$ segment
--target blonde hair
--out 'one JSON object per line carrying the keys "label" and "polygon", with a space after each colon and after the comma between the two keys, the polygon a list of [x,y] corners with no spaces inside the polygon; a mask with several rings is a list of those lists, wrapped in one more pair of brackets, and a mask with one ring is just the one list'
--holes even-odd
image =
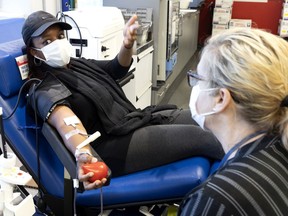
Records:
{"label": "blonde hair", "polygon": [[202,52],[202,57],[209,75],[210,85],[214,87],[217,86],[228,88],[236,104],[240,115],[259,129],[281,134],[284,146],[288,149],[288,108],[281,106],[282,101],[288,94],[288,43],[283,39],[277,36],[262,30],[241,28],[237,29],[230,29],[209,39]]}

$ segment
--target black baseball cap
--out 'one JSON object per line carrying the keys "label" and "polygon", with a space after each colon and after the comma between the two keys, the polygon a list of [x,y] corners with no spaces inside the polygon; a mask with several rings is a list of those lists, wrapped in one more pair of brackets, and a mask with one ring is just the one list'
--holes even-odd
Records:
{"label": "black baseball cap", "polygon": [[28,46],[30,42],[31,38],[39,36],[43,33],[46,29],[55,24],[59,25],[63,30],[69,30],[73,27],[69,24],[61,21],[56,18],[56,17],[49,13],[44,11],[36,11],[28,16],[22,28],[22,36],[25,43]]}

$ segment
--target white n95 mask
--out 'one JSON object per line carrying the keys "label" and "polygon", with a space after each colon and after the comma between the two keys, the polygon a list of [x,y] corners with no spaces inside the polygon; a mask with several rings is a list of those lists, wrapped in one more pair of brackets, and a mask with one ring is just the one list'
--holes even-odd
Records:
{"label": "white n95 mask", "polygon": [[54,41],[40,49],[38,50],[42,51],[43,54],[46,60],[44,60],[36,56],[35,57],[43,61],[52,67],[62,67],[66,65],[70,62],[70,60],[72,53],[73,48],[66,38],[62,39],[58,39]]}
{"label": "white n95 mask", "polygon": [[196,106],[196,103],[199,95],[201,91],[211,91],[216,89],[214,88],[200,90],[199,84],[193,87],[191,92],[189,105],[192,116],[192,117],[198,124],[202,129],[206,129],[204,128],[205,120],[205,116],[210,115],[216,113],[215,111],[208,112],[206,113],[198,114]]}

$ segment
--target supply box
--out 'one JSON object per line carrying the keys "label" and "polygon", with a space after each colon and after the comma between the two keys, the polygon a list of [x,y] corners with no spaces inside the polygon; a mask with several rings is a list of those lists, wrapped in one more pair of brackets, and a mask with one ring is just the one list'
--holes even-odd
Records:
{"label": "supply box", "polygon": [[212,30],[212,34],[214,35],[218,33],[228,29],[229,27],[229,25],[227,24],[213,24]]}
{"label": "supply box", "polygon": [[233,4],[233,0],[217,0],[215,1],[215,5],[216,9],[217,7],[224,8],[231,8]]}
{"label": "supply box", "polygon": [[232,12],[233,0],[216,0],[215,3],[214,13],[213,16],[213,20],[212,35],[214,35],[229,28],[229,23],[231,19],[232,15]]}
{"label": "supply box", "polygon": [[288,37],[288,20],[280,20],[279,23],[278,30],[278,34],[282,37]]}
{"label": "supply box", "polygon": [[288,20],[288,3],[283,3],[282,14],[283,15],[281,15],[283,20]]}
{"label": "supply box", "polygon": [[247,28],[251,28],[252,24],[252,20],[248,19],[231,19],[229,23],[229,28],[242,27]]}
{"label": "supply box", "polygon": [[225,24],[229,23],[229,22],[231,18],[231,16],[232,8],[214,8],[213,21],[213,23],[218,24]]}

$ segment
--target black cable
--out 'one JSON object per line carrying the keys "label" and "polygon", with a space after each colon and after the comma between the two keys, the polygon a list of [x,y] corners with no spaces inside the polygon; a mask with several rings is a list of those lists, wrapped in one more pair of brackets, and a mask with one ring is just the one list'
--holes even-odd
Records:
{"label": "black cable", "polygon": [[37,206],[38,208],[41,212],[45,212],[46,210],[46,203],[44,202],[43,195],[40,189],[40,184],[41,184],[40,180],[41,176],[40,161],[40,152],[39,137],[38,118],[36,108],[36,101],[35,90],[37,86],[35,83],[32,86],[32,93],[31,93],[34,110],[34,114],[35,128],[36,131],[35,136],[36,150],[37,170],[37,174],[38,178],[36,179],[36,183],[38,186],[38,191],[39,197],[37,202]]}
{"label": "black cable", "polygon": [[7,158],[7,150],[5,136],[4,128],[3,119],[3,110],[1,106],[0,121],[0,131],[2,143],[3,152],[1,150],[0,152],[2,156],[2,152],[3,154],[4,159],[5,158]]}
{"label": "black cable", "polygon": [[37,162],[37,168],[38,166],[37,173],[38,179],[37,183],[39,187],[40,179],[40,162],[39,157],[40,159],[39,154],[39,145],[38,132],[37,125],[38,127],[38,122],[36,110],[36,104],[35,89],[35,85],[33,85],[32,88],[33,105],[34,109],[34,114],[35,128],[36,132],[35,137],[36,146]]}
{"label": "black cable", "polygon": [[74,216],[78,215],[77,214],[77,206],[76,202],[77,194],[77,190],[79,186],[78,173],[78,163],[76,163],[76,176],[71,178],[73,178],[73,181],[74,192],[73,203],[73,210]]}
{"label": "black cable", "polygon": [[[58,11],[56,15],[56,17],[59,21],[63,21],[61,20],[64,19],[64,22],[67,23],[66,20],[65,14],[61,11]],[[65,34],[68,41],[69,38],[68,37],[68,32],[69,31],[65,30]],[[60,17],[58,19],[58,17],[60,13]]]}
{"label": "black cable", "polygon": [[43,196],[40,190],[40,165],[39,146],[39,141],[38,122],[36,110],[36,106],[35,91],[36,86],[41,82],[41,80],[36,78],[32,78],[28,80],[21,86],[21,87],[18,94],[16,103],[12,111],[8,116],[2,118],[5,120],[6,120],[12,117],[16,111],[19,105],[21,95],[25,86],[31,82],[33,82],[37,81],[37,85],[36,83],[33,84],[32,89],[33,104],[34,108],[34,113],[35,127],[36,133],[35,140],[36,144],[37,160],[37,172],[38,178],[36,181],[36,182],[38,186],[38,192],[40,196],[37,207],[38,207],[40,211],[44,211],[46,207],[46,206],[43,200]]}
{"label": "black cable", "polygon": [[[75,25],[78,31],[80,43],[80,49],[79,56],[77,57],[81,57],[82,56],[83,48],[82,34],[78,25],[76,21],[70,16],[59,11],[56,16],[56,18],[57,18],[59,19],[58,20],[62,21],[62,18],[66,24],[67,23],[66,18],[67,17],[72,20],[72,21]],[[68,38],[69,40],[67,31],[66,29],[66,35],[68,41]],[[59,16],[59,15],[60,13],[60,18],[57,17]]]}
{"label": "black cable", "polygon": [[20,97],[25,86],[29,83],[33,81],[35,81],[40,82],[41,80],[36,78],[32,78],[28,80],[21,86],[21,87],[19,91],[17,99],[16,104],[13,109],[11,113],[7,116],[2,118],[4,119],[2,120],[6,120],[12,117],[16,111],[19,105],[20,99]]}
{"label": "black cable", "polygon": [[77,23],[71,16],[67,15],[64,15],[67,17],[71,19],[75,25],[78,31],[80,42],[80,48],[79,57],[81,57],[82,56],[83,48],[82,34],[79,27]]}
{"label": "black cable", "polygon": [[[4,154],[3,153],[1,147],[0,150],[0,155]],[[1,185],[0,188],[1,190]]]}

